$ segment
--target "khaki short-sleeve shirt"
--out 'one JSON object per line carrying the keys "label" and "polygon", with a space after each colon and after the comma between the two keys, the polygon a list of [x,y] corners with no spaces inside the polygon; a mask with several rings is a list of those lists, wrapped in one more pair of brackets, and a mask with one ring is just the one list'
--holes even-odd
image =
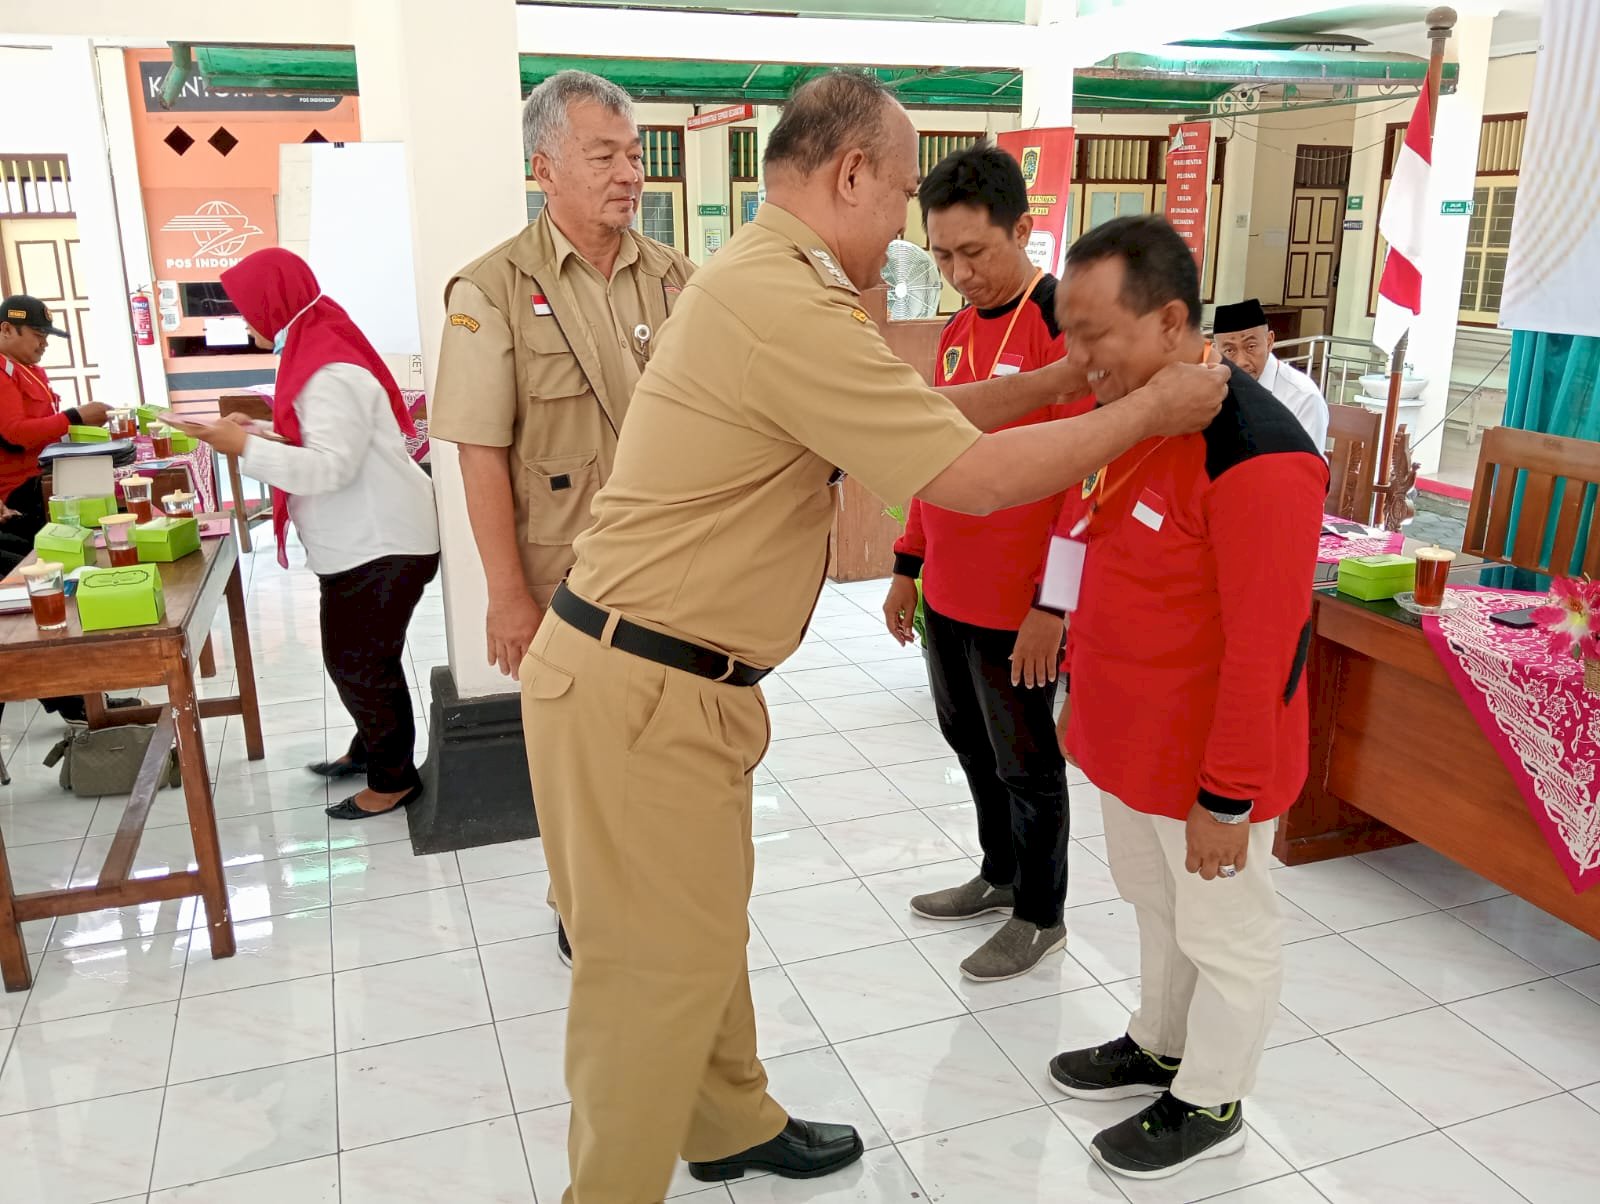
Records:
{"label": "khaki short-sleeve shirt", "polygon": [[439,370],[430,407],[430,436],[451,442],[506,448],[524,578],[535,599],[544,604],[571,565],[573,540],[592,520],[591,503],[611,471],[618,435],[645,362],[661,342],[661,331],[692,266],[678,252],[627,231],[609,281],[582,256],[545,213],[516,237],[461,271],[449,284]]}
{"label": "khaki short-sleeve shirt", "polygon": [[769,204],[686,287],[673,318],[672,336],[652,358],[636,391],[611,478],[595,501],[596,524],[578,541],[571,584],[576,593],[624,615],[760,665],[776,665],[797,647],[824,579],[839,469],[888,501],[902,502],[942,472],[980,438],[977,429],[890,350],[821,239],[794,216]]}

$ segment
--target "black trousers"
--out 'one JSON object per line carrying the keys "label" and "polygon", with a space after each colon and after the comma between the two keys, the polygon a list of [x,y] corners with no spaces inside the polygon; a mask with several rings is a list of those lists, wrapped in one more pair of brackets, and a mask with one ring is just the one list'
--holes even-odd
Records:
{"label": "black trousers", "polygon": [[1053,710],[1057,684],[1031,688],[1010,683],[1010,658],[1017,632],[977,627],[942,616],[930,606],[925,607],[931,690],[941,730],[964,769],[976,805],[979,838],[984,854],[981,876],[992,885],[1014,887],[1016,916],[1044,928],[1061,921],[1066,891],[1070,817],[1064,757],[1057,741]]}
{"label": "black trousers", "polygon": [[347,753],[354,762],[366,765],[369,787],[383,793],[402,792],[418,786],[421,780],[414,762],[415,724],[403,659],[406,632],[416,606],[439,568],[439,555],[424,556],[386,556],[338,574],[321,575],[321,628],[325,663],[345,707],[358,728]]}

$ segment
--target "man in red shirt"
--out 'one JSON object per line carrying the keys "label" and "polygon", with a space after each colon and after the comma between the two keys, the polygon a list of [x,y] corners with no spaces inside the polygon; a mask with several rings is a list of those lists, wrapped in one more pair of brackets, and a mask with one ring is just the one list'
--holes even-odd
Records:
{"label": "man in red shirt", "polygon": [[[1120,894],[1135,907],[1140,936],[1142,991],[1126,1035],[1099,1047],[1062,1053],[1049,1066],[1057,1086],[1074,1097],[1111,1100],[1156,1093],[1156,1103],[1095,1136],[1091,1153],[1106,1169],[1135,1178],[1163,1178],[1198,1160],[1235,1152],[1245,1142],[1241,1100],[1250,1090],[1277,1009],[1282,975],[1281,923],[1270,871],[1275,821],[1296,798],[1307,774],[1308,722],[1304,672],[1317,544],[1329,473],[1319,451],[1294,416],[1246,372],[1234,369],[1222,411],[1200,435],[1145,440],[1069,492],[1052,540],[1042,596],[1071,611],[1066,665],[1072,693],[1065,748],[1102,793],[1108,857]],[[1112,221],[1085,234],[1069,251],[1057,315],[1101,404],[1114,404],[1168,364],[1203,360],[1198,276],[1192,254],[1163,218],[1150,216]]]}
{"label": "man in red shirt", "polygon": [[46,499],[42,496],[39,451],[66,436],[69,425],[105,425],[109,407],[97,402],[63,410],[43,368],[38,367],[50,336],[67,337],[65,332],[55,327],[49,308],[32,296],[16,295],[0,300],[0,513],[10,511],[11,515],[0,520],[0,533],[28,543],[48,519]]}
{"label": "man in red shirt", "polygon": [[[1062,498],[1058,496],[976,518],[913,499],[904,534],[896,544],[895,574],[884,608],[890,631],[903,645],[911,639],[919,575],[923,582],[930,684],[941,730],[964,769],[976,806],[983,865],[971,881],[911,899],[911,910],[927,918],[957,920],[999,911],[1010,918],[960,965],[971,981],[996,981],[1024,974],[1067,942],[1063,916],[1067,869],[1068,815],[1065,763],[1053,729],[1057,666],[1063,639],[1063,614],[1037,604],[1035,582]],[[1066,352],[1055,318],[1056,280],[1032,264],[1025,253],[1032,226],[1023,174],[1013,156],[983,143],[945,157],[925,178],[918,193],[934,256],[945,278],[969,303],[950,320],[941,337],[935,384],[945,387],[1030,370],[1061,359]],[[1024,426],[1077,412],[1050,405],[1011,425]]]}

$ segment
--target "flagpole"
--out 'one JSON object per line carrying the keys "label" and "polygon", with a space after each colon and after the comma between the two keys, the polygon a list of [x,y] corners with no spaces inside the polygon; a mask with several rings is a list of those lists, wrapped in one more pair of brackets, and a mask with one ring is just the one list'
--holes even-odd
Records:
{"label": "flagpole", "polygon": [[[1373,468],[1375,489],[1373,523],[1382,523],[1393,458],[1393,450],[1397,431],[1399,403],[1409,338],[1409,329],[1400,339],[1391,355],[1388,392],[1380,446]],[[1457,13],[1451,7],[1441,6],[1430,11],[1426,18],[1430,43],[1430,57],[1425,86],[1428,99],[1429,144],[1431,147],[1435,127],[1446,43],[1457,20]]]}

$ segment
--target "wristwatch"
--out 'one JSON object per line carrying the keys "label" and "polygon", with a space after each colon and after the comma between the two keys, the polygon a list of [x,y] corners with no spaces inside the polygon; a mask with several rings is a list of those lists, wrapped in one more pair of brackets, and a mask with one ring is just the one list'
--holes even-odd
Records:
{"label": "wristwatch", "polygon": [[1250,810],[1235,814],[1219,812],[1206,808],[1212,819],[1220,823],[1230,825],[1244,824],[1250,822]]}
{"label": "wristwatch", "polygon": [[1219,823],[1234,825],[1248,823],[1253,809],[1253,800],[1224,797],[1202,788],[1198,794],[1197,802]]}

